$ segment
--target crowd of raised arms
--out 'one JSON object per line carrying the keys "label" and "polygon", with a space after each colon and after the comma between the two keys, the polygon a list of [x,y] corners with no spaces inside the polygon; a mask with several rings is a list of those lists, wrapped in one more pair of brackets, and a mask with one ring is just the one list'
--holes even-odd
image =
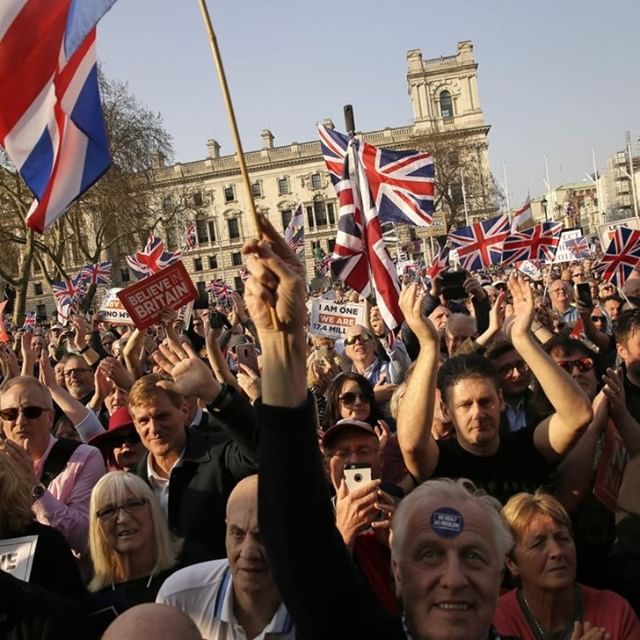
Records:
{"label": "crowd of raised arms", "polygon": [[[195,309],[186,326],[176,311],[164,310],[161,323],[143,331],[104,322],[99,313],[74,316],[67,325],[37,325],[29,332],[8,326],[10,340],[1,345],[0,442],[0,639],[231,639],[596,640],[640,640],[640,271],[633,273],[621,291],[592,275],[590,260],[543,266],[538,282],[511,269],[466,274],[463,299],[443,296],[441,279],[405,282],[399,295],[404,325],[389,332],[376,305],[340,285],[318,294],[307,291],[302,264],[264,218],[262,239],[248,241],[242,250],[250,277],[229,306]],[[318,295],[340,302],[366,302],[366,323],[350,325],[337,340],[308,332],[311,300]],[[576,284],[588,284],[591,296],[577,295]]]}

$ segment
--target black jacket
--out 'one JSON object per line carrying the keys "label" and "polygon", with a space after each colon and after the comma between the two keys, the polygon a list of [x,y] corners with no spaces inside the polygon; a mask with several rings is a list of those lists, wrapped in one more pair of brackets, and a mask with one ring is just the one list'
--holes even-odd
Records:
{"label": "black jacket", "polygon": [[[184,540],[198,542],[210,550],[212,558],[226,558],[225,541],[225,512],[227,499],[231,491],[240,479],[257,472],[256,444],[257,440],[256,424],[251,405],[232,389],[228,389],[234,398],[229,406],[216,414],[225,426],[225,432],[204,434],[192,429],[187,429],[184,455],[172,471],[169,483],[168,519],[170,529]],[[148,482],[147,453],[136,467],[136,473]]]}

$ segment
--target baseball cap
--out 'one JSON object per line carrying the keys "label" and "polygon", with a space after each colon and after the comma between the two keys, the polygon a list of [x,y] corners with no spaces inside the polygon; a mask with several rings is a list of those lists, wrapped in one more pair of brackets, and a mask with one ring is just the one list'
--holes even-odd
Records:
{"label": "baseball cap", "polygon": [[357,420],[347,418],[339,421],[325,431],[322,437],[322,443],[325,447],[330,446],[330,442],[334,440],[338,436],[343,433],[350,432],[363,432],[377,437],[374,427],[369,423]]}

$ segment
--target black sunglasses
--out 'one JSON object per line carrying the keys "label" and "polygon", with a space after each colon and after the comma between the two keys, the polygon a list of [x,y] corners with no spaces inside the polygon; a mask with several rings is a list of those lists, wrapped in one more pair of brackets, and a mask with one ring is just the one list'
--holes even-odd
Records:
{"label": "black sunglasses", "polygon": [[363,393],[359,392],[347,392],[338,397],[343,404],[347,405],[353,405],[358,399],[364,403],[368,403],[369,401],[367,397]]}
{"label": "black sunglasses", "polygon": [[362,333],[345,338],[344,343],[347,346],[355,345],[357,341],[364,342],[371,340],[372,336],[368,333]]}
{"label": "black sunglasses", "polygon": [[605,322],[605,317],[596,315],[597,316],[591,316],[591,320],[594,322]]}
{"label": "black sunglasses", "polygon": [[18,417],[19,413],[22,413],[25,418],[30,419],[36,419],[40,417],[42,413],[50,410],[46,408],[35,406],[17,407],[0,410],[0,418],[7,421],[15,421]]}
{"label": "black sunglasses", "polygon": [[122,447],[125,443],[131,446],[139,444],[141,441],[139,434],[136,432],[131,432],[123,435],[115,434],[110,438],[113,448],[118,448]]}

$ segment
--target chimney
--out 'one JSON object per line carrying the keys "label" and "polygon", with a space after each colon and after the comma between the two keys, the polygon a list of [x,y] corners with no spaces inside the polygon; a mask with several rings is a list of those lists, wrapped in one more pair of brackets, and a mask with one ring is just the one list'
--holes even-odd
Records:
{"label": "chimney", "polygon": [[273,140],[274,142],[274,137],[271,131],[267,129],[263,129],[261,133],[262,143],[262,149],[273,149],[274,147]]}
{"label": "chimney", "polygon": [[220,159],[220,144],[214,139],[208,139],[207,144],[208,158],[213,159]]}
{"label": "chimney", "polygon": [[165,155],[159,150],[156,150],[152,155],[152,167],[157,169],[165,167],[165,163],[166,159]]}

